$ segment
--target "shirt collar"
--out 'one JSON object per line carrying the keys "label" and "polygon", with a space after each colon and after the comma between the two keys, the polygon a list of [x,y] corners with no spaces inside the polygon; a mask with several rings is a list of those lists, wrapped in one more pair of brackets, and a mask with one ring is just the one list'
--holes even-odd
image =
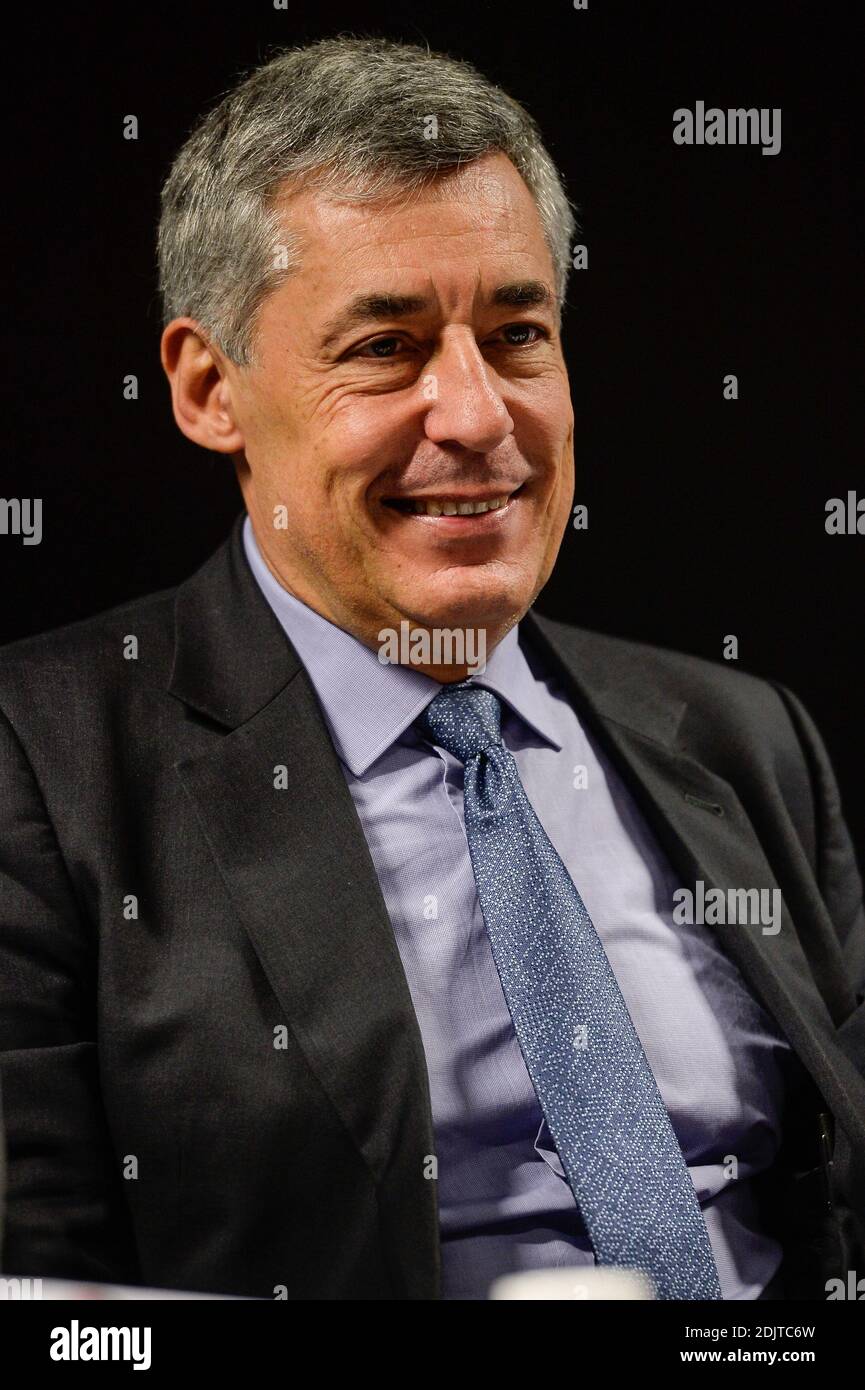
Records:
{"label": "shirt collar", "polygon": [[[360,777],[412,725],[443,685],[407,666],[381,663],[374,651],[303,603],[276,580],[261,556],[248,514],[242,528],[244,550],[254,577],[305,667],[315,690],[338,755],[353,774]],[[495,648],[475,682],[493,691],[544,740],[557,750],[562,748],[542,695],[542,683],[529,666],[515,625]]]}

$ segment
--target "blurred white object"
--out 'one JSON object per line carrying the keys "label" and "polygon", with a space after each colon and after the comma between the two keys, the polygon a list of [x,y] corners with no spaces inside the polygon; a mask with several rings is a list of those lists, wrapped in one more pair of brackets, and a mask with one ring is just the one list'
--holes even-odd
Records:
{"label": "blurred white object", "polygon": [[635,1270],[612,1267],[577,1266],[565,1268],[525,1271],[500,1277],[491,1285],[488,1297],[492,1300],[574,1300],[607,1301],[653,1300],[656,1295],[654,1283],[647,1275]]}
{"label": "blurred white object", "polygon": [[9,1275],[0,1275],[0,1300],[27,1301],[45,1301],[49,1300],[78,1301],[126,1300],[130,1301],[181,1300],[224,1300],[237,1301],[235,1296],[158,1289],[33,1277],[17,1277]]}

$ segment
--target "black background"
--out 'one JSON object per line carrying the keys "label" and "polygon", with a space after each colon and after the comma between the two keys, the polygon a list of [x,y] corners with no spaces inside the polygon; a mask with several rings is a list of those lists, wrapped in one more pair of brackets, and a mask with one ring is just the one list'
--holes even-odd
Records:
{"label": "black background", "polygon": [[[825,501],[865,487],[863,441],[863,7],[857,4],[727,0],[726,4],[591,0],[585,13],[566,0],[501,5],[477,0],[303,5],[176,2],[91,8],[34,6],[7,57],[5,233],[12,237],[7,288],[3,496],[43,498],[43,543],[26,548],[16,536],[0,536],[1,642],[47,629],[181,580],[202,561],[224,537],[241,504],[230,463],[185,441],[173,423],[158,357],[160,322],[154,251],[160,185],[188,128],[238,75],[278,47],[341,32],[383,34],[469,58],[534,112],[580,210],[590,269],[572,273],[564,338],[577,411],[577,501],[589,505],[589,531],[566,535],[558,568],[537,607],[552,617],[720,659],[725,633],[739,636],[740,667],[790,684],[817,719],[835,764],[861,861],[865,829],[862,582],[865,536],[827,536]],[[672,140],[672,112],[701,100],[708,106],[782,108],[782,148],[773,158],[754,146],[677,147]],[[739,376],[739,401],[724,401],[721,381],[731,371]],[[140,400],[122,399],[126,373],[139,376]],[[139,117],[139,140],[122,139],[123,117]]]}

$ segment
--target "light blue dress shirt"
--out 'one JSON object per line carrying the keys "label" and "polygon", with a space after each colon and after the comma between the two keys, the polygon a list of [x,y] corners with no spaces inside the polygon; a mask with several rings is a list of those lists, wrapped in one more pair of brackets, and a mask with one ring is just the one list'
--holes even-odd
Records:
{"label": "light blue dress shirt", "polygon": [[[528,1269],[593,1264],[594,1257],[517,1043],[479,907],[463,822],[461,763],[422,740],[411,725],[441,686],[415,669],[379,663],[377,654],[287,592],[272,576],[259,553],[248,516],[242,535],[251,571],[310,675],[362,825],[402,959],[426,1054],[437,1153],[443,1297],[483,1299],[496,1275]],[[555,678],[514,627],[490,655],[479,682],[502,700],[502,732],[533,808],[575,883],[603,942],[682,1148],[705,1218],[725,1299],[757,1299],[780,1265],[782,1247],[762,1228],[749,1179],[772,1163],[780,1143],[780,1121],[792,1052],[708,927],[671,922],[676,877],[617,771],[583,726]]]}

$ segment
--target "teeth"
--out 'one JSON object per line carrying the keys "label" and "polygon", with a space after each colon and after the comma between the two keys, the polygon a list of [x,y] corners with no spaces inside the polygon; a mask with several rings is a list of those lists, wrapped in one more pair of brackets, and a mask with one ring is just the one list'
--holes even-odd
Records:
{"label": "teeth", "polygon": [[509,501],[509,495],[504,495],[485,501],[474,502],[445,499],[409,499],[412,511],[416,514],[436,516],[468,515],[479,514],[499,509]]}

